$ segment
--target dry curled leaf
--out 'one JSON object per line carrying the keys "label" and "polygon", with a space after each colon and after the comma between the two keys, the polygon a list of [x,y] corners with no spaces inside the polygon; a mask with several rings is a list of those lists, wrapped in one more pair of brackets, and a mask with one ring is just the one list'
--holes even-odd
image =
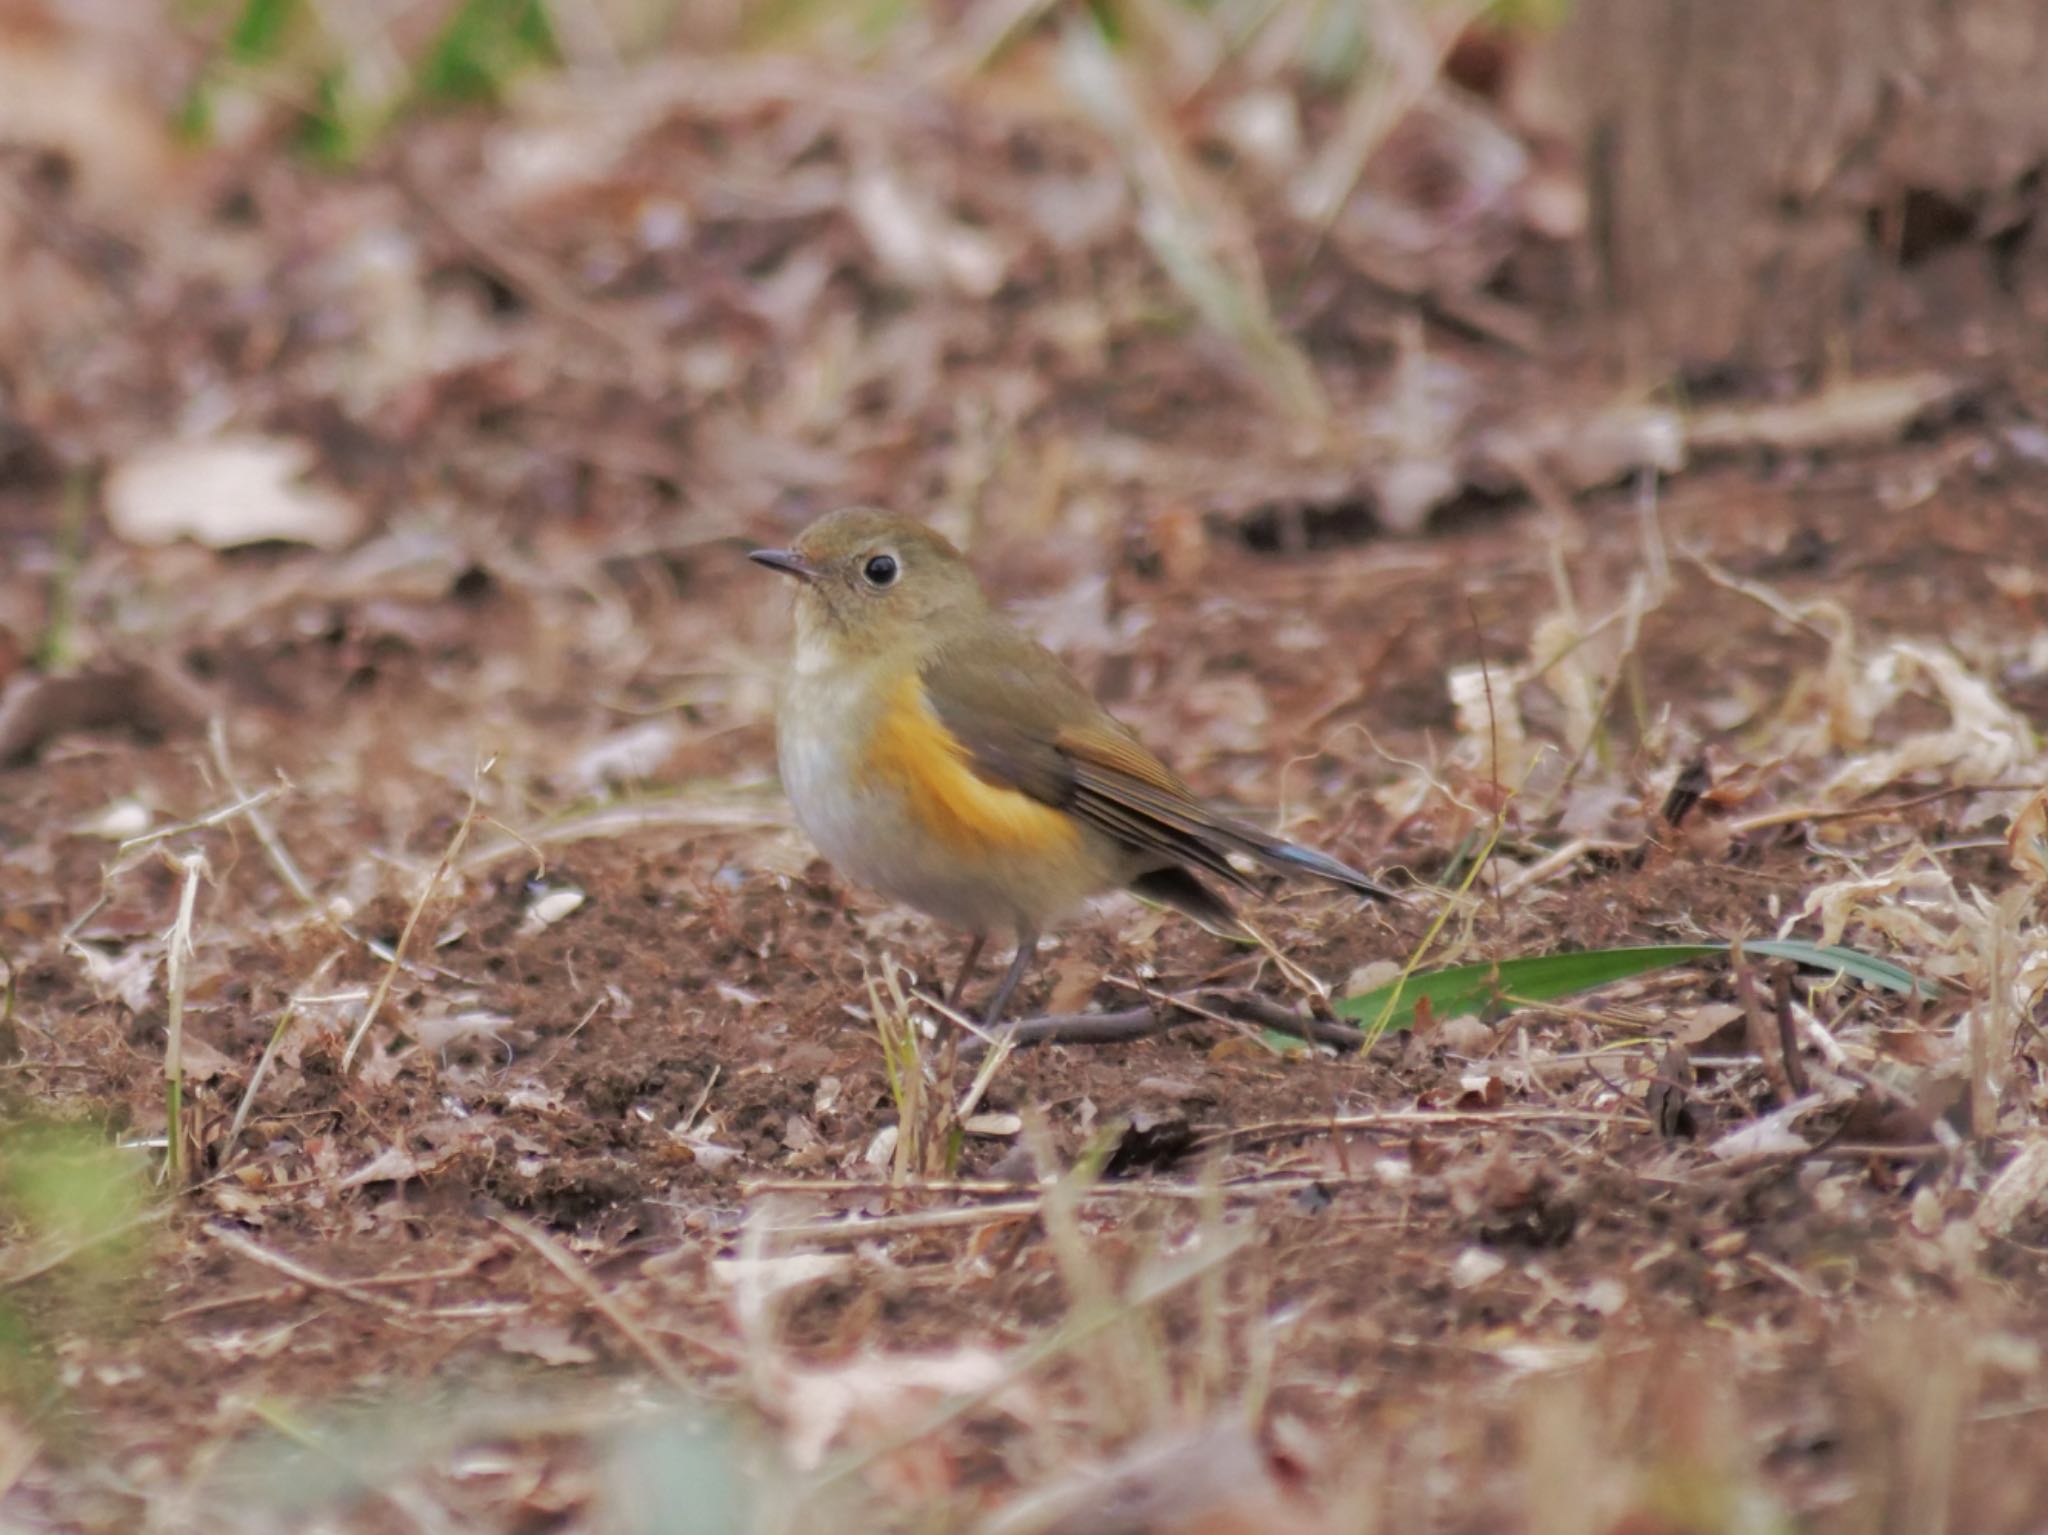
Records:
{"label": "dry curled leaf", "polygon": [[227,435],[204,440],[159,442],[134,454],[113,469],[106,486],[106,516],[115,533],[134,543],[161,546],[186,537],[218,550],[265,542],[289,542],[330,549],[349,543],[362,528],[359,508],[337,491],[311,482],[305,477],[313,465],[313,450],[300,440],[249,435]]}
{"label": "dry curled leaf", "polygon": [[179,668],[158,661],[109,659],[77,673],[56,675],[22,672],[0,691],[0,766],[32,759],[54,740],[76,732],[118,728],[143,738],[166,738],[195,732],[215,707],[206,691]]}
{"label": "dry curled leaf", "polygon": [[1231,1421],[1145,1440],[1111,1462],[1079,1471],[1019,1497],[977,1528],[976,1535],[1309,1535],[1330,1529],[1330,1522],[1291,1483],[1289,1463],[1269,1451],[1244,1423]]}
{"label": "dry curled leaf", "polygon": [[1146,1172],[1165,1170],[1173,1166],[1193,1148],[1195,1137],[1194,1127],[1185,1115],[1161,1115],[1140,1111],[1133,1114],[1109,1155],[1103,1171],[1105,1178],[1127,1177]]}
{"label": "dry curled leaf", "polygon": [[1975,1216],[1976,1230],[1984,1236],[2008,1237],[2018,1223],[2048,1200],[2048,1140],[2036,1138],[2026,1143],[2019,1152],[1998,1174],[1980,1200]]}
{"label": "dry curled leaf", "polygon": [[1682,1045],[1674,1042],[1663,1052],[1646,1095],[1645,1109],[1660,1136],[1666,1139],[1693,1138],[1697,1133],[1697,1123],[1689,1102],[1690,1089],[1695,1077],[1690,1056]]}
{"label": "dry curled leaf", "polygon": [[2012,820],[2006,835],[2008,856],[2014,870],[2032,885],[2048,884],[2048,789],[2032,794]]}

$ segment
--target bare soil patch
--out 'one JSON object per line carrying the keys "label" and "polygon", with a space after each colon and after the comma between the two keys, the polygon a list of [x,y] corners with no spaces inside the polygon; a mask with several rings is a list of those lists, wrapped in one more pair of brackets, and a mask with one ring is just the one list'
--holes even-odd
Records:
{"label": "bare soil patch", "polygon": [[[0,1513],[22,1529],[669,1529],[687,1498],[734,1498],[801,1527],[1127,1529],[1873,1530],[1917,1507],[1972,1531],[2027,1530],[2045,1500],[2039,956],[2026,823],[2048,693],[2048,477],[2024,359],[1981,356],[1962,405],[1870,444],[1733,451],[1615,488],[1474,479],[1417,537],[1378,531],[1362,472],[1298,451],[1264,381],[1203,335],[1145,247],[1115,154],[1035,96],[963,98],[808,66],[809,99],[757,62],[703,94],[650,69],[611,159],[543,190],[509,179],[506,155],[601,142],[575,104],[408,125],[363,168],[327,175],[259,143],[186,159],[149,210],[62,204],[120,258],[17,219],[3,258],[45,303],[10,306],[0,420],[0,766],[0,1109],[11,1166],[0,1288]],[[1937,988],[1925,1001],[1799,975],[1785,984],[1793,1052],[1753,1030],[1737,966],[1689,968],[1564,1004],[1426,1024],[1362,1057],[1288,1047],[1247,1022],[1203,1019],[1128,1046],[1020,1050],[993,1077],[946,1181],[892,1186],[887,1139],[902,1117],[872,1022],[871,976],[937,986],[958,946],[841,882],[802,845],[771,779],[783,594],[738,555],[836,499],[879,498],[951,521],[991,583],[1192,781],[1413,890],[1397,911],[1286,889],[1259,913],[1276,950],[1339,997],[1398,965],[1787,932],[1891,954]],[[334,548],[142,543],[113,527],[92,490],[102,468],[210,421],[298,442],[363,523]],[[1027,1002],[1066,1011],[1235,987],[1289,1008],[1321,1007],[1271,957],[1114,902],[1052,943]],[[1342,420],[1381,409],[1415,312],[1338,239],[1285,315]],[[1565,412],[1606,410],[1607,384],[1425,307],[1429,350],[1497,414],[1550,389]],[[70,1227],[20,1190],[79,1164],[126,1189],[114,1221]],[[1460,227],[1485,272],[1530,259],[1527,230]],[[910,195],[936,279],[875,225]],[[1708,801],[1675,825],[1659,812],[1675,779],[1703,759]],[[173,1011],[183,1038],[185,1115],[167,1123],[163,1075]],[[1064,1511],[1063,1479],[1100,1464],[1116,1486]],[[1775,1029],[1772,968],[1748,965],[1749,990]],[[934,1074],[956,1034],[927,1008]]]}

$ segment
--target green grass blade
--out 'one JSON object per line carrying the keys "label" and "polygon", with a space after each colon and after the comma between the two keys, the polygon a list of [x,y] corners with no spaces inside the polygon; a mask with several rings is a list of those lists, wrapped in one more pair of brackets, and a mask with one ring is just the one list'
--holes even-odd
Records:
{"label": "green grass blade", "polygon": [[1922,997],[1930,999],[1940,994],[1938,988],[1895,963],[1839,945],[1824,945],[1794,940],[1753,940],[1742,945],[1744,954],[1790,961],[1812,969],[1836,971],[1867,984],[1911,995],[1917,991]]}
{"label": "green grass blade", "polygon": [[1717,950],[1713,945],[1670,945],[1560,953],[1473,963],[1420,974],[1340,1001],[1334,1010],[1346,1017],[1376,1017],[1398,989],[1400,995],[1393,1014],[1395,1026],[1408,1027],[1417,1004],[1425,999],[1439,1019],[1479,1011],[1502,1003],[1510,996],[1532,1001],[1550,1000],[1690,960]]}
{"label": "green grass blade", "polygon": [[281,54],[298,12],[301,0],[248,0],[231,29],[227,41],[227,52],[232,59],[245,64],[263,63]]}
{"label": "green grass blade", "polygon": [[464,0],[422,60],[414,84],[425,100],[456,103],[497,101],[509,79],[526,67],[554,63],[558,52],[545,5],[539,0]]}
{"label": "green grass blade", "polygon": [[[1334,1011],[1351,1018],[1376,1018],[1386,1011],[1391,1027],[1411,1027],[1417,1005],[1426,1000],[1434,1017],[1444,1018],[1481,1012],[1510,1004],[1549,1001],[1669,967],[1729,952],[1726,942],[1629,947],[1560,953],[1462,965],[1417,975],[1339,1001]],[[1843,946],[1758,939],[1743,945],[1745,954],[1794,962],[1814,969],[1831,970],[1883,989],[1932,996],[1935,989],[1898,965]]]}

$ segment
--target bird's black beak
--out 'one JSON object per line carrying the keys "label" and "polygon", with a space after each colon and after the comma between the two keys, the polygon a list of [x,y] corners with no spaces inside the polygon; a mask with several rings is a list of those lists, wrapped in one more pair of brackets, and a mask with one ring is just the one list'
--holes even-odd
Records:
{"label": "bird's black beak", "polygon": [[807,583],[813,580],[818,574],[817,570],[794,551],[785,549],[760,549],[749,552],[748,558],[759,564],[795,577]]}

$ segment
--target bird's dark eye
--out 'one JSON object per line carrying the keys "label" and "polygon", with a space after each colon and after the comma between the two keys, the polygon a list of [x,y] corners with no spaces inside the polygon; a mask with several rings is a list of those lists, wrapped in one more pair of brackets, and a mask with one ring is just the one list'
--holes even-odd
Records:
{"label": "bird's dark eye", "polygon": [[898,561],[892,555],[878,554],[869,559],[863,568],[863,574],[866,581],[875,588],[887,588],[897,580],[899,573]]}

